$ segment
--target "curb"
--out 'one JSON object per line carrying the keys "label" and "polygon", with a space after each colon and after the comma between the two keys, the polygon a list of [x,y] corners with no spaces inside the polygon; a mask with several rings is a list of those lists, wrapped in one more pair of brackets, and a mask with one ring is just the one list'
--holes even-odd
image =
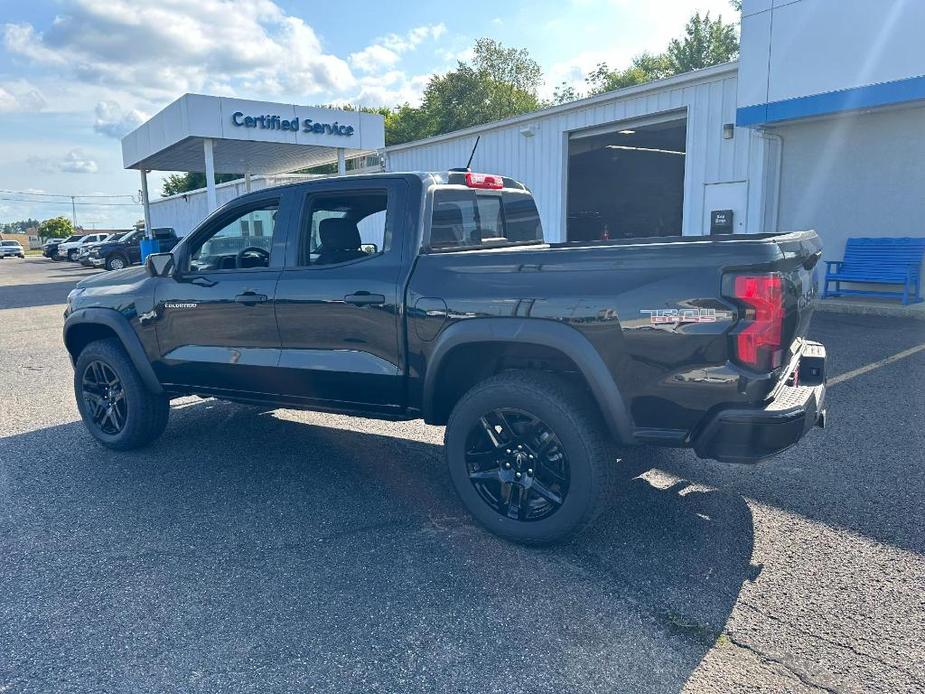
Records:
{"label": "curb", "polygon": [[925,303],[914,304],[909,306],[872,303],[849,302],[829,299],[815,301],[815,310],[818,312],[863,315],[876,315],[897,318],[921,320],[925,321]]}

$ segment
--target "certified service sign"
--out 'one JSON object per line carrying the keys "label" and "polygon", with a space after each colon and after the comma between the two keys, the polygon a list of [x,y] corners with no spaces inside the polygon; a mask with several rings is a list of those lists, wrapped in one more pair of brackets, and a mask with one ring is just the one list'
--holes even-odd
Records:
{"label": "certified service sign", "polygon": [[292,119],[284,119],[277,115],[246,116],[242,111],[237,111],[232,114],[231,119],[234,126],[240,127],[282,131],[291,131],[307,133],[325,134],[350,137],[356,132],[352,125],[339,125],[337,121],[330,123],[321,123],[308,118],[301,119],[297,117]]}

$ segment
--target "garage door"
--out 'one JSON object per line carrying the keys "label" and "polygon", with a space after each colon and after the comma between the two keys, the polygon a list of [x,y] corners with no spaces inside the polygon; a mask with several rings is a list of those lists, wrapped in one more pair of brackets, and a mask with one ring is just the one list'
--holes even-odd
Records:
{"label": "garage door", "polygon": [[628,123],[574,133],[569,137],[567,203],[567,240],[589,240],[681,235],[684,194],[684,179],[687,121],[686,116],[639,124]]}

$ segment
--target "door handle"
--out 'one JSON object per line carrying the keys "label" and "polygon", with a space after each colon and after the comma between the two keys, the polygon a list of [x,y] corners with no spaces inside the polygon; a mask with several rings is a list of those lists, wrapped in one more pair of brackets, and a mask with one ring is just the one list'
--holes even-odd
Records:
{"label": "door handle", "polygon": [[364,305],[384,305],[386,300],[384,295],[378,294],[374,294],[364,291],[360,291],[353,294],[348,295],[344,297],[344,301],[347,303],[359,306]]}
{"label": "door handle", "polygon": [[217,283],[205,277],[198,276],[192,278],[189,282],[198,286],[207,287],[212,287]]}
{"label": "door handle", "polygon": [[247,305],[254,305],[254,304],[266,302],[268,299],[267,295],[259,294],[249,291],[238,295],[235,298],[235,302]]}

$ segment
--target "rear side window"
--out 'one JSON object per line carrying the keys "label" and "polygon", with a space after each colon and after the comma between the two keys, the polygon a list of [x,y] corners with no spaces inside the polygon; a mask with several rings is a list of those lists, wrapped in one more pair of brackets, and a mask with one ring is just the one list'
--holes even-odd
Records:
{"label": "rear side window", "polygon": [[431,229],[430,248],[437,250],[460,248],[472,248],[542,241],[542,228],[534,200],[529,194],[506,191],[500,193],[452,189],[440,189],[435,192]]}
{"label": "rear side window", "polygon": [[389,203],[388,190],[365,190],[345,193],[315,194],[310,199],[310,209],[305,219],[302,231],[299,266],[323,266],[370,258],[388,251],[390,247],[391,236],[386,222]]}

